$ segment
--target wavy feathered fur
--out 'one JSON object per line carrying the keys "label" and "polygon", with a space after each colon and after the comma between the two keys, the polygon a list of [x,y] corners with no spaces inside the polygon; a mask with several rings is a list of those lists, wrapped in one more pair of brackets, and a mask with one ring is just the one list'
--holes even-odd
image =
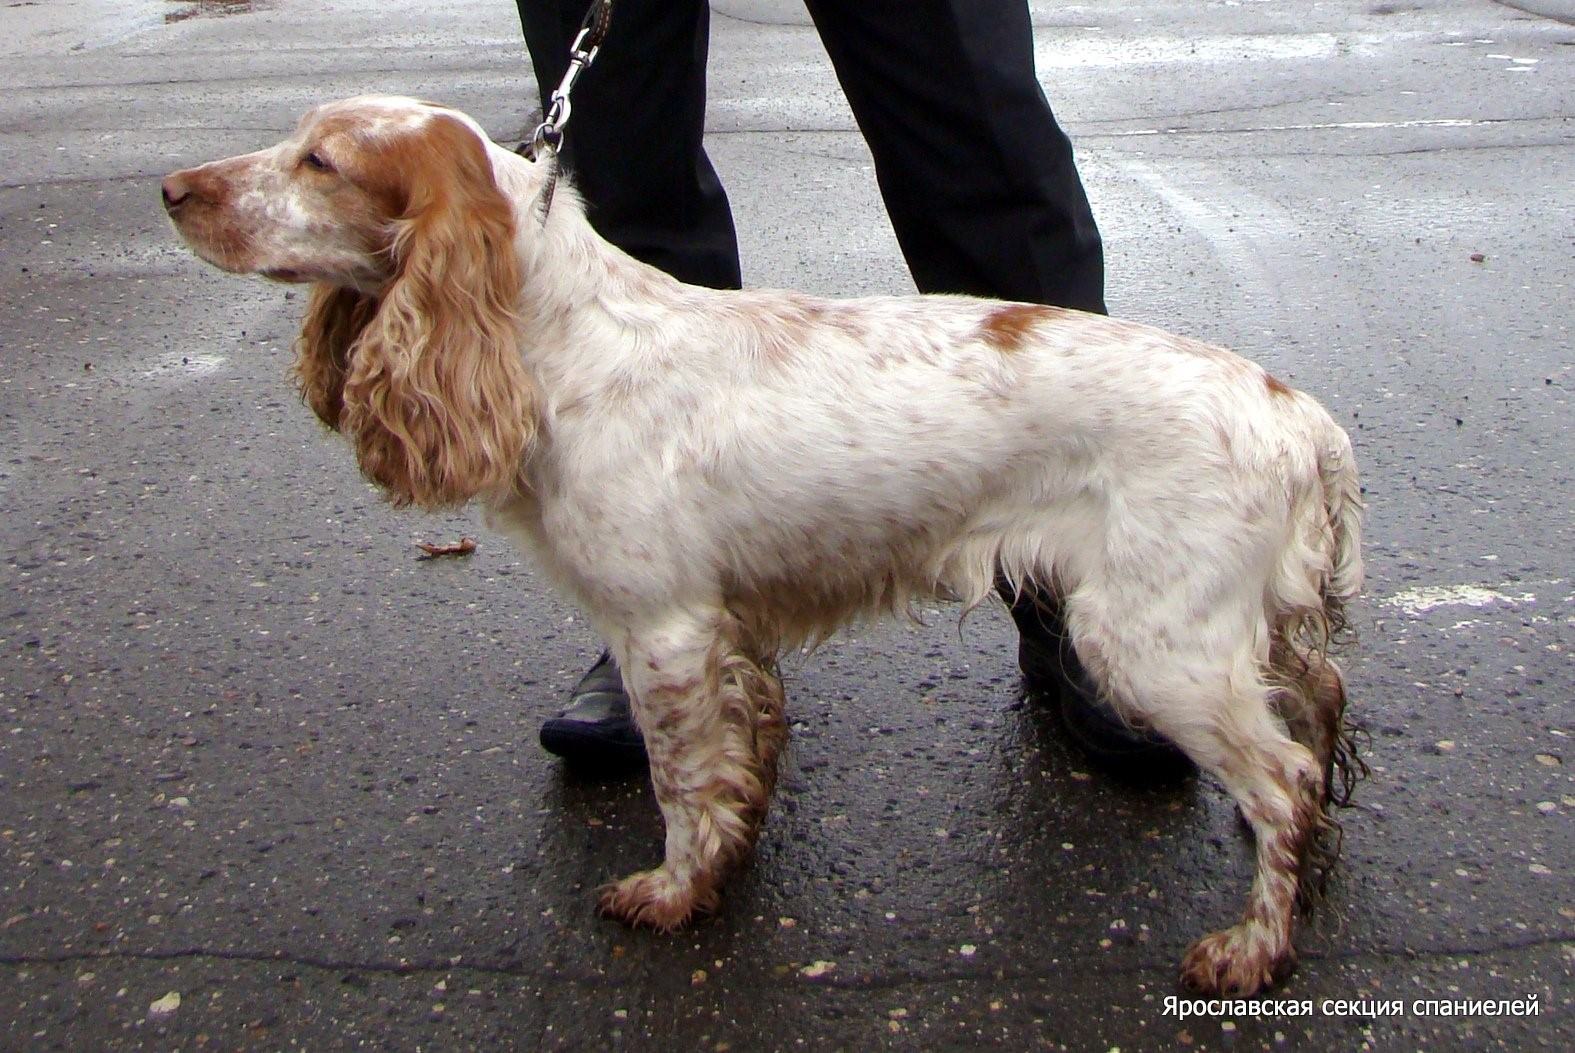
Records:
{"label": "wavy feathered fur", "polygon": [[350,283],[315,282],[296,348],[295,374],[304,400],[324,423],[350,437],[365,475],[382,486],[393,503],[433,508],[461,504],[480,494],[515,486],[538,420],[534,382],[519,359],[516,299],[520,287],[513,209],[497,188],[486,151],[465,121],[445,117],[432,120],[421,137],[384,135],[339,124],[338,139],[381,144],[376,160],[364,159],[362,181],[384,214],[375,215],[376,229],[362,232],[378,280]]}

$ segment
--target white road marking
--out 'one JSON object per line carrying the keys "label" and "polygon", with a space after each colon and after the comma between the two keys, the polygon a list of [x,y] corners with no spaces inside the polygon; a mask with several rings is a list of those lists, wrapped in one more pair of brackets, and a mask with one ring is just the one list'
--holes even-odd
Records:
{"label": "white road marking", "polygon": [[1478,608],[1500,605],[1515,606],[1537,603],[1534,593],[1509,594],[1501,590],[1511,585],[1492,586],[1476,584],[1463,584],[1450,586],[1423,586],[1405,590],[1377,600],[1378,605],[1397,608],[1410,615],[1420,615],[1437,608],[1463,606]]}

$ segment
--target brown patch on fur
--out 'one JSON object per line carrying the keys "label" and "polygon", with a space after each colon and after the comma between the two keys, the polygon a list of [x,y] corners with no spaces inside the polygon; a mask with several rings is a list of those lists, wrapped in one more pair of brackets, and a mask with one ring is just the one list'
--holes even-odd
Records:
{"label": "brown patch on fur", "polygon": [[1290,387],[1271,374],[1264,372],[1264,383],[1271,395],[1286,398],[1292,397],[1294,393]]}
{"label": "brown patch on fur", "polygon": [[790,308],[761,320],[761,334],[758,346],[762,358],[771,365],[780,366],[792,360],[803,346],[812,323],[802,312]]}
{"label": "brown patch on fur", "polygon": [[1212,424],[1212,429],[1221,448],[1228,454],[1234,454],[1234,445],[1231,431],[1223,424],[1215,420]]}
{"label": "brown patch on fur", "polygon": [[810,333],[817,327],[827,324],[828,317],[833,327],[838,327],[834,315],[829,315],[825,306],[806,297],[794,296],[751,322],[760,333],[759,348],[763,360],[772,366],[781,366],[796,357],[808,341]]}
{"label": "brown patch on fur", "polygon": [[816,320],[821,321],[861,344],[868,344],[871,333],[868,325],[854,312],[843,309],[828,311],[822,309]]}
{"label": "brown patch on fur", "polygon": [[992,310],[982,321],[978,333],[978,338],[999,352],[1010,353],[1020,349],[1027,337],[1037,325],[1060,313],[1060,309],[1030,304],[1006,304]]}

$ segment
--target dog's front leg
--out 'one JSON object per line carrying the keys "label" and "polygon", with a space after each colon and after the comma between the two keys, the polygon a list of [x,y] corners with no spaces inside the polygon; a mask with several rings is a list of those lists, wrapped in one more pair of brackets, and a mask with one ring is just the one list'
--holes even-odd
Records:
{"label": "dog's front leg", "polygon": [[716,907],[720,885],[729,869],[752,849],[774,783],[777,757],[785,740],[781,683],[762,666],[771,664],[745,649],[735,619],[719,612],[631,635],[620,651],[621,664],[636,719],[646,741],[654,790],[666,824],[665,860],[659,867],[630,876],[601,890],[601,911],[630,924],[669,931]]}

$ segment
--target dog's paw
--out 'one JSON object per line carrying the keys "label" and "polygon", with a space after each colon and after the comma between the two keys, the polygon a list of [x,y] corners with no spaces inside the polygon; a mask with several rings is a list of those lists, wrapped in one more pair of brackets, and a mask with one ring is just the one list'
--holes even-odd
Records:
{"label": "dog's paw", "polygon": [[1294,969],[1296,960],[1293,948],[1278,941],[1266,927],[1252,922],[1244,922],[1236,926],[1207,936],[1194,943],[1183,958],[1180,981],[1189,990],[1203,995],[1240,997],[1249,996],[1286,979]]}
{"label": "dog's paw", "polygon": [[680,883],[663,866],[654,869],[640,872],[602,888],[599,897],[599,910],[605,916],[614,918],[634,927],[648,927],[664,933],[678,930],[699,914],[707,913],[715,907],[716,895],[703,893],[694,883]]}

